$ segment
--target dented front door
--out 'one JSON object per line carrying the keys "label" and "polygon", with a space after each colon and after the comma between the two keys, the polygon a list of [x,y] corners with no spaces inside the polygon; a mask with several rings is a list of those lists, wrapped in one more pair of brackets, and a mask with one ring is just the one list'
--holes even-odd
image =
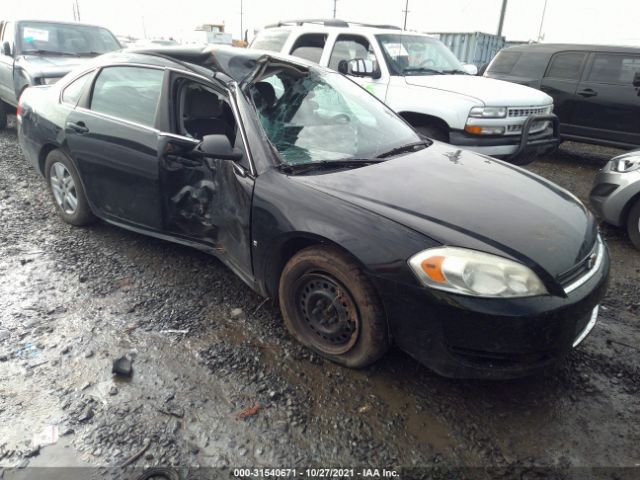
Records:
{"label": "dented front door", "polygon": [[189,154],[191,146],[186,144],[181,146],[171,139],[161,138],[159,147],[160,157],[160,168],[163,202],[163,214],[165,229],[172,234],[201,243],[213,249],[218,256],[245,275],[251,275],[250,234],[250,221],[251,201],[254,181],[239,167],[230,160],[199,158]]}

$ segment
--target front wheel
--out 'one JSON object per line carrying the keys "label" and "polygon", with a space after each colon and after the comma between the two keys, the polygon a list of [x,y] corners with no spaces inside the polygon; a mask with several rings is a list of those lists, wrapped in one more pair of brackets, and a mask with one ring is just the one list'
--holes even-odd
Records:
{"label": "front wheel", "polygon": [[281,275],[279,289],[279,299],[285,325],[294,338],[304,345],[332,361],[353,368],[365,367],[380,358],[388,349],[390,343],[385,313],[376,291],[359,266],[346,254],[335,247],[315,246],[301,250],[288,261]]}
{"label": "front wheel", "polygon": [[4,130],[7,126],[8,118],[9,106],[1,100],[0,101],[0,131]]}
{"label": "front wheel", "polygon": [[628,216],[627,221],[627,228],[629,237],[632,243],[636,248],[640,250],[640,199],[638,199],[635,204],[631,209]]}
{"label": "front wheel", "polygon": [[514,165],[519,166],[523,166],[528,165],[538,158],[539,154],[536,152],[523,152],[513,158],[507,158],[505,161]]}
{"label": "front wheel", "polygon": [[441,128],[434,126],[430,125],[426,125],[422,126],[415,127],[415,130],[422,135],[428,138],[442,142],[449,142],[449,133]]}
{"label": "front wheel", "polygon": [[59,150],[53,150],[48,154],[45,164],[45,174],[48,184],[49,189],[58,213],[65,222],[77,226],[81,226],[89,223],[94,220],[94,216],[90,208],[78,173],[70,159],[64,153]]}

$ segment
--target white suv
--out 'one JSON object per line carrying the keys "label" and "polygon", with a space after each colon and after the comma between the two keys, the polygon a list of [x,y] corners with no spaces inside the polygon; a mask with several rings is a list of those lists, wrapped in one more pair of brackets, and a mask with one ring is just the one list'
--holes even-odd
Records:
{"label": "white suv", "polygon": [[249,48],[290,54],[331,68],[349,76],[392,108],[417,130],[426,136],[484,154],[501,157],[520,165],[531,162],[538,154],[556,147],[559,142],[557,118],[553,114],[553,100],[549,95],[531,88],[507,82],[476,76],[477,71],[473,65],[462,65],[450,50],[438,40],[428,35],[401,30],[395,27],[366,25],[333,20],[295,20],[268,26],[257,34]]}

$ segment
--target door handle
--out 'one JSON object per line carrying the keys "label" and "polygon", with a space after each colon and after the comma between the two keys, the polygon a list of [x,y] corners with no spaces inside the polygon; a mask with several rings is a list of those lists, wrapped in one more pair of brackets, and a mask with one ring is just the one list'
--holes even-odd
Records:
{"label": "door handle", "polygon": [[85,122],[80,121],[78,122],[68,122],[67,121],[66,126],[68,129],[80,134],[88,133],[89,131],[89,127],[88,129],[84,123]]}
{"label": "door handle", "polygon": [[597,96],[598,94],[596,91],[590,88],[588,88],[577,92],[577,94],[581,96],[586,98],[591,97]]}

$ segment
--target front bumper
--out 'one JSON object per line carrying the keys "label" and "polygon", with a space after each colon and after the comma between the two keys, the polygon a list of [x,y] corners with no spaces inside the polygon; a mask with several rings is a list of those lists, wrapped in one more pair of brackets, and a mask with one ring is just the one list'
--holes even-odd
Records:
{"label": "front bumper", "polygon": [[590,202],[596,214],[608,223],[617,226],[624,226],[625,221],[624,214],[626,208],[630,203],[640,192],[640,170],[623,173],[613,171],[609,162],[596,176],[593,188],[590,194]]}
{"label": "front bumper", "polygon": [[379,280],[378,288],[382,297],[395,343],[412,356],[436,372],[447,377],[497,379],[515,378],[537,373],[551,366],[580,343],[593,327],[597,316],[597,307],[606,291],[610,261],[605,248],[605,257],[596,274],[585,283],[565,297],[547,296],[513,299],[493,299],[470,297],[431,290],[417,286],[410,286]]}
{"label": "front bumper", "polygon": [[[524,121],[521,135],[510,135],[486,136],[469,134],[463,131],[451,130],[449,143],[460,146],[466,149],[487,155],[513,158],[532,151],[542,153],[556,149],[560,142],[559,133],[559,122],[557,116],[553,114],[531,115]],[[529,133],[535,122],[548,121],[552,124],[540,133]]]}

